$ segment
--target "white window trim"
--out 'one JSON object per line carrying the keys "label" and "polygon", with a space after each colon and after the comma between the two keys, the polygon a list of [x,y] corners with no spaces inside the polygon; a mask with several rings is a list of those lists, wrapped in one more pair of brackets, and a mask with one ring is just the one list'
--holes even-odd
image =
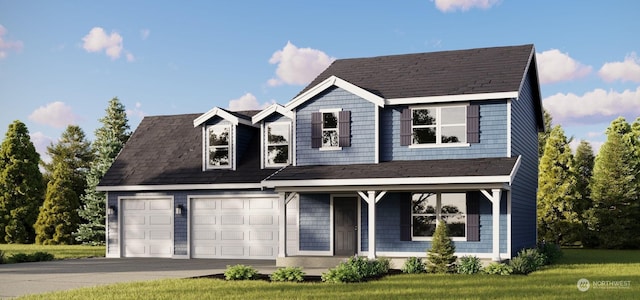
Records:
{"label": "white window trim", "polygon": [[[235,165],[234,161],[235,157],[235,132],[234,127],[230,124],[215,124],[213,125],[209,125],[204,127],[205,136],[204,137],[205,142],[204,149],[204,162],[205,170],[222,169],[235,169]],[[209,146],[209,127],[225,127],[229,128],[229,134],[228,143],[229,141],[228,150],[228,156],[229,164],[221,166],[211,165],[209,162],[209,156],[210,154],[209,149],[212,147],[219,147],[221,148],[225,146]]]}
{"label": "white window trim", "polygon": [[[467,108],[470,103],[457,103],[453,104],[429,105],[414,106],[410,107],[412,116],[411,131],[411,143],[408,148],[442,148],[465,147],[470,147],[470,143],[468,143],[466,134],[468,126],[467,121]],[[460,126],[464,124],[464,136],[465,142],[459,143],[442,143],[442,127],[453,126]],[[443,108],[453,108],[456,107],[464,107],[464,123],[450,124],[442,125],[441,110]],[[434,143],[415,144],[413,141],[413,132],[414,128],[425,128],[428,127],[436,127],[436,142]],[[423,110],[425,109],[431,109],[436,111],[436,119],[437,121],[435,125],[418,125],[418,127],[414,127],[413,120],[413,110]]]}
{"label": "white window trim", "polygon": [[[432,214],[414,214],[413,209],[413,200],[412,198],[411,215],[411,227],[412,225],[411,234],[411,241],[432,241],[434,237],[430,237],[414,236],[413,233],[413,225],[414,215],[434,215]],[[441,219],[441,197],[444,192],[437,191],[435,192],[431,192],[436,194],[436,213],[435,211],[436,219],[436,226],[439,226],[439,222]],[[452,241],[467,241],[467,235],[468,237],[467,228],[467,222],[468,222],[467,218],[468,214],[466,211],[466,202],[465,205],[465,235],[462,237],[450,237]],[[412,196],[416,193],[412,193]],[[425,193],[430,193],[428,192],[422,192]]]}
{"label": "white window trim", "polygon": [[[265,122],[264,126],[264,130],[263,141],[264,139],[263,147],[263,151],[264,167],[267,168],[281,167],[290,165],[292,160],[292,127],[291,122],[285,121],[277,121],[273,122]],[[288,153],[287,163],[283,163],[269,164],[267,155],[269,146],[270,146],[268,138],[268,129],[270,125],[287,125],[289,128],[288,144],[287,144],[289,148]]]}
{"label": "white window trim", "polygon": [[[336,113],[337,115],[337,122],[335,130],[337,134],[339,141],[340,134],[339,130],[340,122],[339,114],[342,110],[342,108],[333,108],[331,109],[320,109],[319,111],[322,115],[321,122],[321,126],[322,130],[321,135],[321,140],[324,136],[324,134],[323,134],[325,130],[324,125],[324,119],[323,114],[326,113]],[[321,151],[337,151],[342,150],[342,147],[336,146],[326,146],[322,145],[319,149]]]}

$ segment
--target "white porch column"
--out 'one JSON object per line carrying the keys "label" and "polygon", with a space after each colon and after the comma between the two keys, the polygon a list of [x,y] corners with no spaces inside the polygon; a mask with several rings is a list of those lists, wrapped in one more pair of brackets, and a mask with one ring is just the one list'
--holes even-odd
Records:
{"label": "white porch column", "polygon": [[375,191],[368,191],[368,197],[367,201],[368,205],[368,259],[375,259],[376,257],[376,210]]}
{"label": "white porch column", "polygon": [[486,190],[480,190],[492,203],[492,222],[493,232],[492,239],[493,243],[492,248],[493,251],[492,258],[493,261],[501,261],[500,254],[500,211],[501,189],[493,189],[491,194]]}
{"label": "white porch column", "polygon": [[279,197],[278,199],[279,215],[279,246],[278,257],[287,257],[286,248],[286,239],[287,241],[286,232],[286,193],[280,192],[282,193],[278,193]]}

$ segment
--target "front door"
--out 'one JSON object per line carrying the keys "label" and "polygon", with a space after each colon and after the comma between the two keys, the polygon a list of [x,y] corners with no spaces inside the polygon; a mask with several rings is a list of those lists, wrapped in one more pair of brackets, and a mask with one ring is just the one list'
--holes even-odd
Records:
{"label": "front door", "polygon": [[357,244],[357,197],[335,197],[333,201],[334,209],[334,240],[335,256],[351,256],[356,254]]}

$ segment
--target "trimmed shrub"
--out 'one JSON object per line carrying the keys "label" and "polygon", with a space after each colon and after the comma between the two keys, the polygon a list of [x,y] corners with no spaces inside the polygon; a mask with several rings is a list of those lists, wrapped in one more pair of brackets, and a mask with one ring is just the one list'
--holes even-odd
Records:
{"label": "trimmed shrub", "polygon": [[483,272],[484,274],[495,275],[511,275],[513,272],[513,268],[510,266],[506,264],[494,262],[483,268]]}
{"label": "trimmed shrub", "polygon": [[404,273],[410,274],[414,274],[425,273],[426,271],[425,265],[422,259],[423,258],[415,257],[409,257],[404,263],[402,269],[400,270]]}
{"label": "trimmed shrub", "polygon": [[537,249],[524,249],[519,252],[517,256],[512,259],[509,263],[513,270],[515,274],[521,274],[525,275],[537,270],[545,264],[546,259],[543,254],[539,253]]}
{"label": "trimmed shrub", "polygon": [[432,248],[427,253],[427,271],[431,273],[453,273],[455,270],[455,263],[458,258],[454,255],[455,251],[455,246],[452,241],[448,236],[448,230],[444,221],[440,220],[434,233],[432,241]]}
{"label": "trimmed shrub", "polygon": [[559,245],[552,243],[540,243],[537,248],[540,253],[544,255],[546,259],[545,259],[544,265],[549,265],[554,263],[563,256],[563,253]]}
{"label": "trimmed shrub", "polygon": [[373,260],[368,260],[367,258],[355,256],[333,268],[329,269],[326,273],[323,273],[321,277],[324,282],[344,283],[349,282],[360,282],[371,278],[378,277],[387,273],[389,268],[390,262],[389,258],[381,258]]}
{"label": "trimmed shrub", "polygon": [[474,256],[464,256],[459,259],[459,261],[457,267],[457,272],[460,274],[475,274],[480,272],[482,268],[482,264],[480,259],[478,257]]}
{"label": "trimmed shrub", "polygon": [[240,264],[233,266],[228,266],[224,273],[225,279],[228,280],[250,280],[255,278],[258,273],[253,267]]}
{"label": "trimmed shrub", "polygon": [[37,262],[42,261],[50,261],[54,259],[54,255],[46,252],[35,252],[31,254],[21,253],[15,253],[5,261],[12,263]]}
{"label": "trimmed shrub", "polygon": [[298,267],[287,267],[283,268],[280,268],[271,274],[270,279],[271,281],[280,282],[300,282],[304,281],[305,272],[302,271],[302,268]]}

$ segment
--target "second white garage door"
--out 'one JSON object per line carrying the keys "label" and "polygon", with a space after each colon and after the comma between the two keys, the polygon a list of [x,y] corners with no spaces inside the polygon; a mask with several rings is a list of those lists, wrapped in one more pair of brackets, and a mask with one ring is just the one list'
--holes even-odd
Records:
{"label": "second white garage door", "polygon": [[278,199],[271,197],[246,197],[224,198],[201,197],[190,199],[190,228],[191,258],[233,258],[256,259],[275,259],[278,253]]}

